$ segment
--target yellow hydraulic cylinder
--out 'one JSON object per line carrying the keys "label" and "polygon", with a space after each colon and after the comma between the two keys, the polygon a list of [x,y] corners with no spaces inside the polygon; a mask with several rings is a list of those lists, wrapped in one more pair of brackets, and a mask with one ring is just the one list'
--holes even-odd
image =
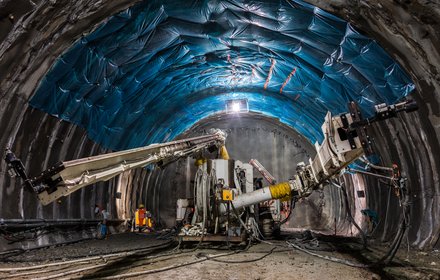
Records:
{"label": "yellow hydraulic cylinder", "polygon": [[291,190],[290,186],[288,182],[283,182],[269,187],[270,192],[273,199],[278,199],[285,200],[289,199],[291,194]]}
{"label": "yellow hydraulic cylinder", "polygon": [[[239,208],[244,207],[273,199],[277,199],[286,200],[290,199],[291,193],[291,187],[289,182],[283,182],[278,184],[266,187],[256,190],[252,192],[244,193],[233,198],[232,203],[235,208]],[[220,207],[220,213],[226,213],[226,208],[223,204]]]}

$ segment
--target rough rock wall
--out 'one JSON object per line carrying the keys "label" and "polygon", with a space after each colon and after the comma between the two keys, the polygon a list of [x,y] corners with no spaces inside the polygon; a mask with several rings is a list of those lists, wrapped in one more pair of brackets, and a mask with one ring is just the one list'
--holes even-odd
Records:
{"label": "rough rock wall", "polygon": [[[15,124],[19,127],[11,144],[11,148],[19,155],[24,163],[26,168],[31,176],[36,176],[43,170],[48,168],[63,159],[73,159],[79,156],[92,154],[98,152],[98,146],[86,138],[88,136],[80,129],[65,122],[60,121],[36,110],[28,109],[21,120]],[[27,218],[31,219],[40,218],[92,218],[90,209],[94,206],[94,201],[90,192],[79,191],[66,199],[60,203],[54,203],[48,206],[43,207],[38,201],[35,194],[26,191],[26,189],[21,187],[22,180],[17,178],[11,178],[8,176],[0,176],[0,183],[3,187],[3,191],[0,194],[0,199],[3,203],[0,209],[0,215],[3,219],[22,218]],[[87,201],[92,205],[77,207],[78,200]],[[5,172],[4,166],[1,172]]]}
{"label": "rough rock wall", "polygon": [[[440,1],[389,0],[381,1],[364,0],[360,1],[342,0],[332,1],[308,0],[308,2],[334,14],[348,21],[371,37],[376,39],[394,59],[398,60],[405,69],[412,77],[417,89],[412,95],[418,103],[420,108],[416,113],[401,116],[398,120],[391,120],[379,125],[375,126],[374,133],[377,145],[385,163],[398,162],[404,171],[409,177],[409,184],[413,195],[412,220],[410,231],[410,241],[412,245],[423,247],[439,246],[440,224],[440,155],[440,21]],[[394,215],[399,208],[396,199],[391,196],[389,200],[388,189],[374,181],[369,189],[372,196],[376,197],[371,206],[381,212],[385,212],[388,206],[391,211],[384,219],[380,226],[380,231],[383,239],[392,236],[398,222]]]}
{"label": "rough rock wall", "polygon": [[[87,156],[99,153],[99,147],[88,139],[83,130],[32,109],[28,105],[28,101],[41,79],[58,56],[84,33],[90,31],[109,16],[134,4],[135,1],[30,1],[23,0],[16,1],[0,1],[0,69],[0,126],[2,133],[0,139],[0,148],[11,147],[30,166],[29,174],[34,174],[62,159],[68,159]],[[0,164],[0,182],[3,188],[0,196],[2,203],[8,199],[18,199],[23,200],[24,195],[18,195],[16,185],[5,175],[6,169],[3,159]],[[12,217],[16,218],[24,216],[16,207],[7,207],[3,205],[0,211],[2,218]],[[64,215],[79,217],[87,214],[71,214],[65,211],[80,211],[78,206],[63,210]],[[48,215],[50,211],[45,209],[26,214],[27,218],[41,215],[41,211]]]}
{"label": "rough rock wall", "polygon": [[[0,122],[1,127],[5,127],[10,121],[16,125],[16,132],[10,140],[9,145],[22,160],[30,176],[35,176],[59,161],[78,158],[105,152],[95,143],[89,140],[84,130],[34,109],[28,108],[24,110],[23,117],[18,119],[11,117],[2,118]],[[100,183],[80,190],[67,197],[60,199],[60,202],[44,206],[38,201],[36,194],[27,191],[22,186],[22,179],[10,178],[7,174],[3,158],[0,169],[0,223],[8,224],[10,219],[21,219],[64,220],[77,219],[88,220],[95,219],[93,210],[96,202],[113,214],[117,214],[114,196],[116,189],[116,180],[112,180],[106,183]],[[0,251],[8,250],[19,247],[24,248],[56,243],[66,239],[70,240],[91,236],[89,231],[80,231],[76,233],[59,231],[49,234],[45,234],[34,240],[11,243],[0,237]],[[14,116],[13,112],[7,112],[5,116]],[[10,107],[11,111],[17,108]],[[24,104],[22,108],[27,108]]]}
{"label": "rough rock wall", "polygon": [[[292,129],[271,118],[264,117],[258,114],[240,115],[227,115],[221,114],[202,120],[178,138],[197,136],[206,132],[213,128],[219,128],[225,130],[228,134],[226,145],[231,158],[247,163],[252,158],[258,159],[279,182],[286,181],[294,175],[297,163],[306,161],[315,154],[313,147],[305,138]],[[193,183],[196,170],[193,158],[180,160],[162,169],[156,169],[152,171],[145,171],[146,175],[144,181],[143,190],[139,190],[138,193],[142,192],[142,200],[153,213],[163,226],[174,226],[176,213],[175,208],[177,198],[184,198],[193,197]],[[305,228],[319,230],[328,233],[334,233],[336,227],[337,234],[347,235],[358,233],[347,220],[345,208],[340,197],[341,193],[334,187],[328,187],[321,191],[313,193],[310,197],[298,202],[290,221],[286,224],[285,228]],[[350,198],[358,184],[354,184],[348,177],[347,179]],[[355,207],[357,199],[353,199],[352,209],[360,215],[360,209]],[[254,168],[254,177],[263,177],[257,172]],[[269,184],[264,180],[265,185]]]}

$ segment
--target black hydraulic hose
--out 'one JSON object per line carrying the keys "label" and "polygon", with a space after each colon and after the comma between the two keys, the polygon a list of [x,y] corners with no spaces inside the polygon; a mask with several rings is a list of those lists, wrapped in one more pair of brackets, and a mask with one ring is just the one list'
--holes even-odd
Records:
{"label": "black hydraulic hose", "polygon": [[240,222],[244,228],[244,229],[248,234],[252,233],[247,229],[246,225],[240,217],[238,212],[232,202],[231,204],[230,204],[233,210],[233,213]]}
{"label": "black hydraulic hose", "polygon": [[380,263],[384,264],[388,264],[391,262],[398,250],[405,234],[406,230],[407,229],[409,225],[410,213],[410,197],[406,189],[402,189],[402,193],[404,197],[403,196],[402,203],[403,210],[402,213],[402,218],[400,224],[399,229],[393,241],[390,249],[387,254],[382,257],[378,262],[380,265]]}
{"label": "black hydraulic hose", "polygon": [[292,213],[296,205],[296,200],[297,202],[296,198],[292,198],[291,200],[290,209],[288,216],[282,221],[278,224],[282,225],[288,221],[289,221]]}
{"label": "black hydraulic hose", "polygon": [[[401,204],[403,208],[403,217],[402,217],[398,232],[392,243],[389,250],[382,258],[375,262],[370,264],[363,264],[342,259],[326,256],[311,252],[291,242],[287,242],[289,246],[316,257],[322,258],[327,260],[344,264],[349,266],[365,268],[381,266],[382,265],[388,265],[392,261],[400,246],[401,242],[408,227],[410,223],[409,219],[410,217],[410,196],[408,190],[405,188],[401,188],[402,192],[403,199],[401,200]],[[342,186],[337,185],[336,183],[332,182],[335,186],[339,186],[342,190]],[[344,188],[344,196],[347,200],[346,192]],[[265,242],[271,244],[273,243]]]}
{"label": "black hydraulic hose", "polygon": [[367,248],[367,239],[364,231],[362,230],[353,217],[352,214],[349,202],[347,193],[345,187],[341,185],[336,184],[335,182],[331,181],[332,184],[336,186],[341,190],[344,197],[344,201],[346,206],[347,214],[349,219],[359,231],[360,232],[363,244],[363,249]]}

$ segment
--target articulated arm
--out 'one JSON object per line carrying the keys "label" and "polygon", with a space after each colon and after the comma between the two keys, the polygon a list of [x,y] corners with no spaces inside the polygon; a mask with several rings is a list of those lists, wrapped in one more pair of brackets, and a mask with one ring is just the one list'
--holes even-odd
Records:
{"label": "articulated arm", "polygon": [[297,173],[293,180],[289,181],[292,191],[292,195],[299,198],[309,196],[316,188],[329,179],[337,175],[350,164],[362,156],[373,154],[371,142],[366,132],[366,127],[375,122],[391,118],[396,117],[398,112],[411,112],[417,110],[417,105],[413,100],[408,100],[392,105],[380,104],[375,107],[376,112],[374,116],[370,118],[363,118],[360,111],[355,102],[349,103],[349,113],[342,114],[338,116],[332,117],[329,111],[327,114],[322,129],[325,138],[321,144],[315,143],[317,154],[313,160],[309,159],[309,165],[302,163],[297,165]]}
{"label": "articulated arm", "polygon": [[[175,160],[192,154],[214,146],[218,148],[224,145],[226,137],[225,133],[217,129],[214,133],[208,135],[160,144],[154,144],[144,147],[69,161],[61,162],[51,168],[42,172],[39,176],[29,179],[25,178],[26,184],[32,188],[37,193],[42,204],[46,205],[63,196],[66,196],[79,189],[94,183],[108,180],[122,173],[122,172],[155,163],[162,165]],[[11,163],[5,158],[10,169],[15,169],[14,165],[21,166],[11,161]],[[17,160],[9,150],[7,157]]]}
{"label": "articulated arm", "polygon": [[[349,105],[350,112],[333,117],[329,111],[321,128],[325,137],[321,144],[315,143],[315,146],[317,154],[314,159],[310,159],[308,164],[302,162],[298,164],[296,169],[297,173],[292,180],[273,185],[251,192],[243,194],[235,198],[232,202],[234,207],[238,208],[247,206],[273,199],[287,199],[294,197],[298,199],[304,197],[308,196],[324,182],[333,177],[339,175],[341,171],[354,161],[364,155],[369,155],[373,153],[370,140],[366,133],[365,127],[374,122],[383,120],[397,116],[397,113],[402,111],[409,112],[416,110],[418,106],[412,101],[406,101],[389,106],[382,104],[376,106],[376,114],[372,118],[366,119],[362,118],[361,114],[356,104],[352,101]],[[225,212],[225,208],[220,211]]]}

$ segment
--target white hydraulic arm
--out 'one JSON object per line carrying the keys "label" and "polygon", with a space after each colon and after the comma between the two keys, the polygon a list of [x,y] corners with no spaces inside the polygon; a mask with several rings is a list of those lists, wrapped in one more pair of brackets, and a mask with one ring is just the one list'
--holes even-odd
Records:
{"label": "white hydraulic arm", "polygon": [[106,181],[126,171],[145,166],[154,163],[161,165],[171,162],[179,158],[188,156],[211,147],[221,148],[225,144],[226,134],[220,130],[216,130],[212,133],[207,135],[159,144],[152,144],[144,147],[111,153],[69,161],[60,162],[54,166],[42,172],[39,176],[32,178],[27,178],[22,163],[11,151],[7,151],[5,159],[7,163],[11,175],[16,175],[21,177],[26,181],[26,185],[36,192],[42,204],[46,205],[54,201],[63,196],[66,196],[79,189],[97,182]]}
{"label": "white hydraulic arm", "polygon": [[[294,197],[298,199],[304,197],[308,196],[321,185],[333,177],[339,175],[348,165],[362,156],[372,154],[372,150],[370,140],[366,133],[365,127],[374,122],[383,120],[397,116],[397,113],[403,111],[410,112],[417,109],[417,104],[413,101],[405,101],[392,105],[380,104],[375,107],[376,113],[373,117],[366,119],[362,118],[361,114],[356,104],[352,101],[349,105],[349,113],[333,116],[328,112],[321,128],[325,139],[321,143],[315,142],[316,156],[307,163],[300,162],[297,166],[296,173],[290,181],[277,184],[262,188],[252,192],[246,193],[236,197],[232,202],[233,206],[236,208],[244,207],[273,199],[288,199]],[[225,213],[226,209],[222,207],[221,212]]]}

